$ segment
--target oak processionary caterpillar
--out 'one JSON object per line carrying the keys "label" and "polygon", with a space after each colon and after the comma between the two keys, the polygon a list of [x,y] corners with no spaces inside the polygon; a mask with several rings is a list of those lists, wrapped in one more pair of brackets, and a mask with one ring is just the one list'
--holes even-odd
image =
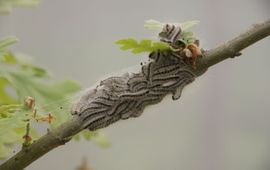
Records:
{"label": "oak processionary caterpillar", "polygon": [[[72,115],[77,116],[82,120],[82,128],[92,131],[106,127],[115,122],[122,119],[126,119],[140,116],[146,106],[158,103],[168,94],[172,93],[172,99],[176,100],[180,98],[183,88],[188,84],[194,81],[196,75],[192,72],[193,68],[188,64],[184,60],[179,54],[170,50],[162,51],[153,51],[149,56],[150,62],[142,66],[140,71],[137,73],[126,73],[120,76],[110,77],[104,80],[102,80],[96,88],[90,89],[80,96],[79,99],[72,104],[71,111]],[[176,38],[171,36],[178,36],[181,29],[173,27],[166,26],[165,28],[169,34],[162,33],[163,40],[167,34],[167,40]]]}

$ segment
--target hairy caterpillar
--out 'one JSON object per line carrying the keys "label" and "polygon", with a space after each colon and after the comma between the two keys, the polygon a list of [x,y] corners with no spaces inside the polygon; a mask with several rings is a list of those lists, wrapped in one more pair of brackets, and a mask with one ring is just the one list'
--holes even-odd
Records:
{"label": "hairy caterpillar", "polygon": [[[122,119],[126,119],[140,116],[146,106],[160,102],[166,94],[173,94],[173,99],[175,100],[179,98],[184,87],[195,79],[195,75],[193,73],[193,69],[189,64],[185,63],[183,58],[171,51],[158,51],[151,53],[152,60],[147,64],[143,65],[140,72],[136,73],[127,73],[120,76],[108,78],[100,82],[100,83],[96,88],[89,90],[81,96],[78,100],[74,102],[71,109],[71,113],[80,117],[83,121],[82,128],[87,128],[92,131],[106,127],[115,122]],[[152,57],[157,56],[159,57]]]}

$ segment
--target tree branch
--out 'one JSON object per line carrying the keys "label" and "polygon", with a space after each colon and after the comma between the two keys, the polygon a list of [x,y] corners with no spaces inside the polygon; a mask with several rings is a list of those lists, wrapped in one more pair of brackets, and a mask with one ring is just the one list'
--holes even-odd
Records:
{"label": "tree branch", "polygon": [[[51,150],[68,142],[75,134],[79,133],[82,129],[82,121],[79,117],[75,116],[73,118],[47,134],[42,137],[26,148],[24,148],[19,152],[1,165],[0,166],[0,170],[19,170],[24,168]],[[252,28],[226,43],[208,51],[207,51],[203,57],[198,59],[196,64],[197,68],[194,73],[198,76],[202,75],[206,70],[208,68],[228,58],[232,58],[236,56],[240,55],[240,51],[258,41],[270,35],[270,20],[263,23],[254,25]]]}
{"label": "tree branch", "polygon": [[226,59],[241,55],[241,51],[247,47],[266,37],[270,35],[270,20],[260,24],[254,24],[250,29],[231,40],[215,48],[208,51],[206,55],[202,59],[197,62],[198,68],[198,70],[208,68]]}

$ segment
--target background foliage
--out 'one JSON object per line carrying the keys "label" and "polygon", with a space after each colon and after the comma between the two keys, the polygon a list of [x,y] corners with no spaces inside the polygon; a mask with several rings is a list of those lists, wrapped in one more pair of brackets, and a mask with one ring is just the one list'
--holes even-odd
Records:
{"label": "background foliage", "polygon": [[[69,113],[69,105],[72,100],[74,93],[78,92],[81,88],[78,82],[71,80],[54,81],[51,75],[47,70],[28,61],[21,56],[12,52],[7,48],[18,41],[15,37],[9,37],[4,39],[0,40],[0,159],[6,159],[11,154],[15,144],[20,144],[31,143],[41,135],[42,130],[38,130],[41,124],[45,124],[46,127],[53,128],[64,122],[71,117]],[[92,132],[85,130],[73,138],[78,141],[82,137],[87,140],[93,139],[93,141],[99,145],[104,147],[110,145],[105,135],[100,132]],[[13,6],[32,6],[37,4],[38,0],[0,0],[0,12],[10,12],[12,7]],[[35,103],[32,109],[25,106],[24,101],[27,96],[34,98]],[[26,128],[29,122],[31,131],[27,132]],[[28,133],[30,138],[26,139]]]}
{"label": "background foliage", "polygon": [[19,7],[17,6],[24,7],[30,7],[38,5],[41,2],[38,0],[0,0],[0,13],[9,13],[11,12],[13,7]]}

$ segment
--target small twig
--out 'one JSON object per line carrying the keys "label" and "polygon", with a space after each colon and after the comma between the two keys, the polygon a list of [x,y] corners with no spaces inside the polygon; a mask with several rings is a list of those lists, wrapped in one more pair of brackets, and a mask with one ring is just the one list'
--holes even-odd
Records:
{"label": "small twig", "polygon": [[[51,150],[59,146],[64,144],[70,140],[73,136],[81,131],[81,121],[78,117],[74,117],[74,118],[58,127],[39,139],[31,145],[27,147],[27,150],[23,149],[0,166],[0,170],[19,170],[24,168]],[[242,50],[247,47],[266,37],[270,35],[270,19],[269,21],[259,24],[254,25],[251,29],[222,45],[216,48],[212,49],[207,52],[203,58],[198,59],[196,72],[197,76],[202,75],[205,71],[208,68],[228,58],[232,58],[239,55]]]}
{"label": "small twig", "polygon": [[26,132],[24,136],[23,137],[24,141],[22,145],[22,148],[26,148],[26,147],[30,146],[32,139],[30,135],[30,123],[29,121],[26,125]]}

